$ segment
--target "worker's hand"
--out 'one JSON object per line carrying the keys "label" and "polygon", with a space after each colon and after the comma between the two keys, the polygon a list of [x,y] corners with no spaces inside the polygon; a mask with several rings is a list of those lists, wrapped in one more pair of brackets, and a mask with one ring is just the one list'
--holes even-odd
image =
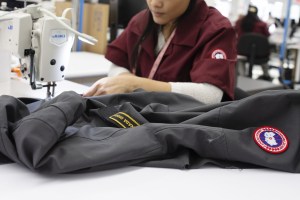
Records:
{"label": "worker's hand", "polygon": [[137,79],[137,77],[133,75],[125,74],[127,75],[121,75],[113,77],[107,77],[100,79],[93,84],[89,89],[88,91],[83,94],[84,97],[93,96],[97,96],[107,94],[126,93],[132,92],[132,91],[137,88],[134,87],[135,79]]}

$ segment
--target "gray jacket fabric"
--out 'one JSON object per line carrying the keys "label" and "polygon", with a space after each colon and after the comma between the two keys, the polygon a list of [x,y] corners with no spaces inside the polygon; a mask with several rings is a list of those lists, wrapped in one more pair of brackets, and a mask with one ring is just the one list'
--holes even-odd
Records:
{"label": "gray jacket fabric", "polygon": [[[172,93],[146,92],[140,91],[129,94],[106,95],[97,97],[85,98],[73,92],[66,92],[49,101],[40,100],[27,105],[15,97],[8,96],[0,96],[0,163],[16,162],[34,171],[45,173],[76,173],[116,168],[132,165],[175,168],[199,168],[208,162],[223,167],[236,167],[240,168],[261,167],[296,173],[300,173],[300,122],[300,91],[286,90],[280,91],[269,91],[260,93],[241,100],[211,105],[205,105],[188,96]],[[262,131],[274,142],[265,148],[259,146],[266,144],[268,138],[259,145],[254,135],[265,127],[269,127],[271,131]],[[283,137],[277,138],[276,129],[286,136],[286,142]],[[269,151],[272,146],[276,146],[275,152]],[[278,143],[286,144],[282,149]],[[258,137],[264,138],[263,134]]]}

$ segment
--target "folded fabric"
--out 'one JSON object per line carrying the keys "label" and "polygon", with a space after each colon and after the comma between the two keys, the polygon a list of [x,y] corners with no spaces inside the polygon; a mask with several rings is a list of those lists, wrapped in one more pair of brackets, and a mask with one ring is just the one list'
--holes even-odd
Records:
{"label": "folded fabric", "polygon": [[63,173],[92,171],[110,169],[132,165],[175,168],[198,168],[207,163],[215,164],[221,167],[233,167],[244,168],[261,167],[296,173],[300,173],[300,122],[300,92],[293,90],[280,90],[263,92],[238,101],[227,102],[211,105],[206,105],[188,96],[174,93],[150,92],[140,91],[128,94],[107,95],[89,98],[85,98],[73,92],[66,92],[48,101],[42,100],[27,104],[16,98],[9,96],[0,96],[0,154],[0,164],[10,161],[18,163],[32,170],[43,173]]}

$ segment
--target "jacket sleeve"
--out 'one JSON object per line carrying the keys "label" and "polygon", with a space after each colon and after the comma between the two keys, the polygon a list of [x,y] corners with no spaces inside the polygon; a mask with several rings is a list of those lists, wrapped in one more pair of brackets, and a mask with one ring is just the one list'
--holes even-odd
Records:
{"label": "jacket sleeve", "polygon": [[63,135],[67,126],[71,124],[81,115],[84,110],[84,103],[79,95],[73,92],[69,92],[64,94],[53,100],[46,103],[46,106],[20,120],[12,134],[13,138],[15,142],[15,146],[17,154],[19,161],[31,169],[35,169],[41,160],[48,152],[60,139]]}
{"label": "jacket sleeve", "polygon": [[224,27],[220,28],[215,28],[209,33],[207,33],[207,42],[199,51],[195,58],[190,74],[191,78],[193,82],[208,83],[216,86],[224,91],[230,99],[234,98],[235,70],[236,59],[237,55],[236,48],[236,35],[234,29],[231,27]]}

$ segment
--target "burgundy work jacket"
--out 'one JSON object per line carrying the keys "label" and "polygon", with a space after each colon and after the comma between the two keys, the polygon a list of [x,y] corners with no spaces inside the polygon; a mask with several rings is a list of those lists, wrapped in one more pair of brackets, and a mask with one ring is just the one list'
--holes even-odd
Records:
{"label": "burgundy work jacket", "polygon": [[[235,31],[228,19],[221,15],[219,11],[214,8],[210,7],[202,0],[196,0],[195,6],[185,15],[178,22],[175,35],[170,44],[153,78],[155,80],[167,82],[183,82],[206,83],[214,85],[223,90],[225,95],[230,99],[234,99],[235,73],[235,67],[237,54],[236,47],[236,40]],[[130,64],[131,56],[134,46],[143,32],[148,20],[149,10],[143,10],[132,18],[129,24],[122,34],[108,46],[107,52],[105,57],[113,63],[131,70]],[[143,77],[148,77],[156,57],[154,49],[157,43],[157,32],[153,30],[141,45],[140,56],[138,60],[138,66],[137,75]]]}

